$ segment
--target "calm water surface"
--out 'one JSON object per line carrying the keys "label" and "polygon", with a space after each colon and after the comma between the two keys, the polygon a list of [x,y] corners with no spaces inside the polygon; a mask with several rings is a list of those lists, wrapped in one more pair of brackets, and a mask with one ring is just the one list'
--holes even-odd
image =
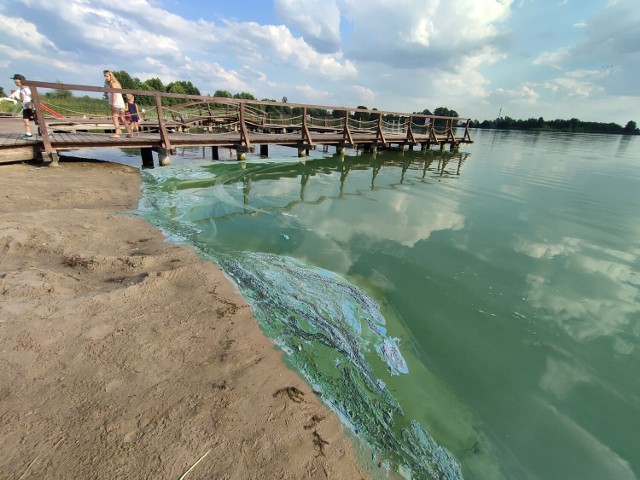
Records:
{"label": "calm water surface", "polygon": [[139,209],[174,240],[194,244],[202,254],[219,263],[253,306],[265,331],[288,353],[289,362],[317,388],[350,426],[371,444],[383,466],[415,478],[624,480],[640,478],[640,137],[486,131],[474,131],[474,142],[457,153],[383,152],[342,157],[316,153],[301,163],[292,150],[271,148],[271,158],[215,164],[198,158],[201,151],[188,151],[170,167],[144,171],[144,196]]}

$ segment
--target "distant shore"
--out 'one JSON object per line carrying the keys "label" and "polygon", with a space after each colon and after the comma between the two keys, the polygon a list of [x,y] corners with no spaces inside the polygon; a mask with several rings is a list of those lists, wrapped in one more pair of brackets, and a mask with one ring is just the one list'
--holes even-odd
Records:
{"label": "distant shore", "polygon": [[203,260],[188,248],[166,243],[160,231],[138,218],[123,213],[135,208],[141,191],[139,170],[111,162],[62,162],[57,169],[21,164],[0,165],[0,245],[3,251],[0,263],[0,357],[3,367],[0,402],[0,478],[94,478],[181,478],[188,470],[187,480],[211,478],[246,479],[270,478],[357,479],[370,477],[356,462],[356,456],[337,416],[326,408],[299,377],[285,366],[279,350],[263,335],[247,304],[226,277],[212,264]]}

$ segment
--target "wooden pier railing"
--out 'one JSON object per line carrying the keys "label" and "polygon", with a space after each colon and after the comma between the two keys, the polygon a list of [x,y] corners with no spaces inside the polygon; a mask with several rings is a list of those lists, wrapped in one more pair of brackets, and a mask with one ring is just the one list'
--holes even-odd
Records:
{"label": "wooden pier railing", "polygon": [[[303,156],[319,145],[335,146],[338,152],[346,147],[360,147],[371,150],[396,146],[401,148],[419,146],[424,149],[436,146],[443,150],[447,144],[452,151],[465,143],[472,143],[469,131],[470,118],[450,117],[342,107],[263,101],[126,89],[119,89],[35,81],[26,81],[30,87],[40,135],[40,152],[44,161],[57,162],[59,149],[122,147],[141,148],[144,163],[154,150],[166,160],[170,151],[177,146],[212,146],[216,159],[217,147],[235,148],[239,159],[255,145],[260,145],[260,154],[268,155],[268,145],[284,145],[297,148],[299,156]],[[52,89],[60,91],[87,92],[98,96],[110,92],[135,95],[140,106],[140,98],[145,97],[146,112],[140,135],[115,139],[110,137],[113,127],[107,101],[103,114],[75,111],[71,114],[53,110],[43,91]]]}

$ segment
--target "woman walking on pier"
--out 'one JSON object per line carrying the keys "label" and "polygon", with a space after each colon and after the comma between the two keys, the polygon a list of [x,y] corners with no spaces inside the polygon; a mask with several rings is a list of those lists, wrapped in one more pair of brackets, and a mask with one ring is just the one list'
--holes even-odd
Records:
{"label": "woman walking on pier", "polygon": [[[115,129],[114,134],[110,137],[115,138],[120,138],[120,119],[124,124],[127,132],[127,136],[131,138],[131,128],[125,116],[125,103],[121,93],[109,92],[108,95],[109,100],[112,110],[112,118]],[[121,84],[116,78],[110,70],[104,70],[103,73],[106,85],[112,88],[122,88]]]}

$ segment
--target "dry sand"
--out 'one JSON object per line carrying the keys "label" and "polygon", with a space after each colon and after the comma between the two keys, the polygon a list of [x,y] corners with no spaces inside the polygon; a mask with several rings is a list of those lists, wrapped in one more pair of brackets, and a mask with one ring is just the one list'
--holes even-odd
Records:
{"label": "dry sand", "polygon": [[0,165],[0,479],[169,479],[205,479],[356,479],[369,477],[355,462],[354,452],[336,415],[329,411],[299,377],[285,366],[280,352],[265,338],[240,294],[214,265],[202,260],[188,248],[166,243],[160,231],[138,218],[123,213],[135,208],[140,194],[139,170],[112,163],[63,162],[58,169],[25,164]]}

